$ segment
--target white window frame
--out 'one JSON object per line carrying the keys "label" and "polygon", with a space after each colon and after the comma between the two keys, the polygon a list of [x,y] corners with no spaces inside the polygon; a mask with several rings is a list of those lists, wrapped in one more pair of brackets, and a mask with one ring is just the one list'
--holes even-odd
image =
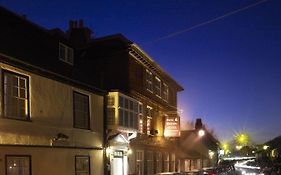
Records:
{"label": "white window frame", "polygon": [[29,155],[6,155],[5,158],[6,175],[13,175],[17,174],[24,175],[31,175],[32,173],[32,169],[31,164],[32,166],[31,160],[31,156]]}
{"label": "white window frame", "polygon": [[[138,130],[139,125],[138,127],[139,122],[138,120],[139,116],[138,101],[135,100],[124,95],[119,93],[118,98],[118,117],[119,121],[118,122],[119,126],[128,128],[132,128]],[[122,97],[122,101],[121,99]]]}
{"label": "white window frame", "polygon": [[[20,120],[30,120],[30,116],[29,105],[30,101],[29,90],[29,77],[21,74],[6,70],[2,70],[3,85],[3,101],[4,117],[6,118]],[[15,103],[19,105],[12,104],[12,102],[17,102]]]}
{"label": "white window frame", "polygon": [[155,84],[155,88],[154,92],[157,97],[161,98],[161,79],[156,76],[155,77],[155,82],[154,86]]}
{"label": "white window frame", "polygon": [[[74,50],[70,47],[62,43],[59,43],[59,59],[64,62],[69,64],[72,65],[74,64]],[[62,56],[61,53],[61,48],[65,49],[64,50],[64,54]]]}
{"label": "white window frame", "polygon": [[152,72],[147,69],[146,70],[146,88],[149,92],[153,93],[153,76]]}

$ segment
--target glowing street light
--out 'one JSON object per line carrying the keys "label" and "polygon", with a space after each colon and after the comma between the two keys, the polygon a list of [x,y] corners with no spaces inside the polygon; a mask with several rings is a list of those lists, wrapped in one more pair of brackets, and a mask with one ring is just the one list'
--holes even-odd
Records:
{"label": "glowing street light", "polygon": [[245,133],[240,133],[242,134],[237,134],[235,137],[235,139],[237,143],[237,144],[242,145],[247,145],[249,141],[249,135]]}
{"label": "glowing street light", "polygon": [[268,145],[264,145],[263,148],[265,150],[266,150],[270,147]]}
{"label": "glowing street light", "polygon": [[241,145],[237,145],[236,148],[237,150],[241,150],[242,148],[242,146]]}
{"label": "glowing street light", "polygon": [[203,137],[205,135],[205,131],[202,129],[201,128],[198,132],[199,137]]}

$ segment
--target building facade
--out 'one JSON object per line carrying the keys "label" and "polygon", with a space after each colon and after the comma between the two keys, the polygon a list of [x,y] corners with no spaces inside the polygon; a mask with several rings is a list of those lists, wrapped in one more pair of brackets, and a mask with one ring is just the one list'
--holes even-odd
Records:
{"label": "building facade", "polygon": [[0,35],[1,44],[0,45],[0,107],[0,174],[11,175],[29,175],[34,174],[47,175],[51,174],[56,175],[65,175],[69,174],[84,175],[99,175],[104,173],[104,97],[104,91],[97,89],[85,78],[83,71],[77,71],[82,64],[76,58],[75,53],[75,49],[67,39],[67,38],[53,31],[46,30],[11,12],[1,7],[0,8],[0,18],[1,22]]}
{"label": "building facade", "polygon": [[172,78],[154,61],[139,47],[121,35],[113,35],[107,37],[95,39],[90,43],[86,49],[79,50],[83,55],[82,60],[93,66],[91,74],[103,77],[101,88],[107,90],[108,94],[107,99],[107,128],[106,132],[107,138],[108,173],[113,175],[122,174],[150,175],[159,172],[178,171],[179,162],[174,147],[177,139],[180,135],[180,118],[177,107],[177,93],[184,89]]}

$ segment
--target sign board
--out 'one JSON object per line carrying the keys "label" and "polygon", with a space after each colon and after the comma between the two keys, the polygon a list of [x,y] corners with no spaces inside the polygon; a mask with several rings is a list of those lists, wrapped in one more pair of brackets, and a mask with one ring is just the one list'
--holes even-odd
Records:
{"label": "sign board", "polygon": [[165,119],[164,136],[167,137],[180,137],[180,118],[177,116],[166,116]]}

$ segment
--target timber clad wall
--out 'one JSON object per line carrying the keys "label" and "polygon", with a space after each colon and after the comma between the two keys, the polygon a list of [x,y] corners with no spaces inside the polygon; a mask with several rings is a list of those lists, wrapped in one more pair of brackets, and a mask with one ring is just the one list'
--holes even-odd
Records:
{"label": "timber clad wall", "polygon": [[[168,101],[164,101],[163,98],[158,98],[155,94],[148,91],[145,83],[146,79],[145,74],[147,69],[136,60],[130,56],[129,61],[129,70],[130,82],[129,80],[130,87],[130,91],[134,90],[143,95],[150,98],[153,102],[154,101],[163,106],[170,106],[176,108],[177,104],[176,91],[175,92],[176,87],[168,82],[162,75],[153,74],[153,84],[154,84],[155,78],[154,79],[155,75],[161,79],[161,87],[163,87],[163,83],[164,83],[169,86]],[[162,92],[161,95],[163,95]],[[177,109],[172,109],[175,110]]]}

